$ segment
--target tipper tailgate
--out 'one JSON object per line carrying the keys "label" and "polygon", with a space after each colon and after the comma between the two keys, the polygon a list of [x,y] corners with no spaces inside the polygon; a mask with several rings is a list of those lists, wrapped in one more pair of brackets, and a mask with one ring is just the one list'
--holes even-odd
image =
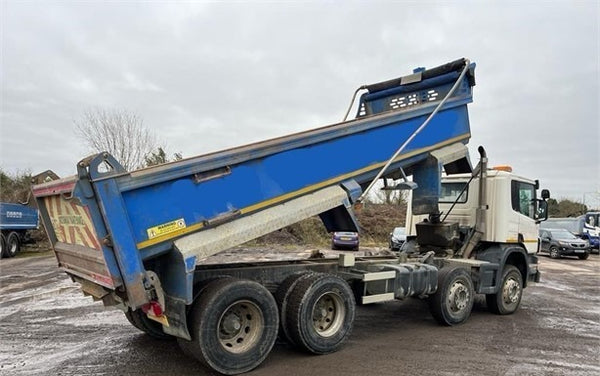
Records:
{"label": "tipper tailgate", "polygon": [[58,180],[36,185],[32,189],[37,201],[43,223],[54,250],[59,266],[69,274],[97,284],[110,289],[114,289],[121,284],[118,268],[113,268],[112,273],[109,265],[113,258],[111,251],[103,248],[102,239],[106,234],[99,234],[98,231],[105,232],[103,223],[97,207],[94,201],[82,199],[76,193],[78,186],[77,176]]}

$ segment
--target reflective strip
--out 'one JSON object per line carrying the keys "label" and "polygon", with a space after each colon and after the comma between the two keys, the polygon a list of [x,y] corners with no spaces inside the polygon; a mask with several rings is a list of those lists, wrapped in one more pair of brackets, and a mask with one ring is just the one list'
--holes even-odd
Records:
{"label": "reflective strip", "polygon": [[87,208],[64,200],[59,196],[49,196],[44,199],[53,230],[58,241],[69,244],[75,244],[94,249],[102,250],[93,226],[91,216]]}
{"label": "reflective strip", "polygon": [[[522,242],[526,243],[537,243],[538,241],[538,239],[527,239]],[[508,239],[504,242],[509,243],[517,243],[519,242],[518,239],[510,238],[512,239]]]}

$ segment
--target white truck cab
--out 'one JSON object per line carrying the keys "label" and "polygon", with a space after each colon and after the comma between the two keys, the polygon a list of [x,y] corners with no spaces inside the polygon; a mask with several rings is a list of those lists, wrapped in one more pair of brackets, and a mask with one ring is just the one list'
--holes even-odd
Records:
{"label": "white truck cab", "polygon": [[[546,218],[547,207],[545,201],[537,199],[536,192],[540,185],[537,181],[513,174],[510,166],[499,166],[487,170],[484,179],[486,183],[486,196],[484,202],[485,223],[480,241],[499,244],[506,243],[517,243],[522,245],[529,254],[537,253],[538,247],[538,223]],[[472,174],[457,174],[442,177],[439,207],[443,221],[448,222],[457,222],[460,227],[472,227],[476,222],[476,210],[480,206],[479,195],[480,176],[474,177],[469,185]],[[410,205],[407,211],[406,226],[410,235],[417,236],[416,224],[425,220],[427,216],[412,216]],[[548,194],[545,189],[542,193],[543,199]]]}

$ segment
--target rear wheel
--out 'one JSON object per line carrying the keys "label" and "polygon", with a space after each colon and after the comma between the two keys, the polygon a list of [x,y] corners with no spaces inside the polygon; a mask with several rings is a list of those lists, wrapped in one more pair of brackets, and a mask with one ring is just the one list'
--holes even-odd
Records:
{"label": "rear wheel", "polygon": [[557,247],[556,246],[552,246],[549,250],[549,254],[551,258],[556,259],[560,258],[560,253]]}
{"label": "rear wheel", "polygon": [[578,257],[579,259],[584,260],[588,259],[589,255],[589,252],[586,251],[584,254],[579,254]]}
{"label": "rear wheel", "polygon": [[174,337],[168,334],[164,333],[162,328],[162,324],[148,318],[146,314],[140,309],[133,311],[129,308],[125,315],[128,320],[133,326],[149,335],[149,336],[153,338],[162,340],[169,339],[173,339]]}
{"label": "rear wheel", "polygon": [[287,341],[293,344],[295,343],[287,331],[286,321],[287,311],[287,307],[290,295],[298,283],[303,280],[314,275],[314,273],[308,272],[301,272],[290,275],[282,282],[278,288],[274,296],[279,310],[280,326],[280,332]]}
{"label": "rear wheel", "polygon": [[[183,338],[177,337],[177,341],[179,346],[184,353],[186,355],[192,358],[195,358],[195,353],[200,351],[197,341],[192,340],[188,340]],[[195,286],[194,301],[195,301],[215,282],[224,278],[231,278],[225,275],[212,278],[202,281]],[[189,318],[190,315],[188,315],[188,328],[192,328]]]}
{"label": "rear wheel", "polygon": [[133,317],[133,312],[129,307],[128,309],[125,313],[124,311],[125,316],[131,325],[138,329],[139,330],[144,331],[144,330],[139,324]]}
{"label": "rear wheel", "polygon": [[299,282],[290,295],[287,307],[285,324],[289,335],[294,343],[299,347],[307,351],[317,354],[324,354],[336,351],[342,346],[352,331],[355,314],[355,302],[353,293],[346,281],[334,275],[324,274],[315,274]]}
{"label": "rear wheel", "polygon": [[192,340],[197,343],[191,347],[194,357],[213,369],[223,374],[232,375],[250,371],[262,363],[271,350],[276,340],[278,327],[278,317],[277,306],[271,293],[263,286],[253,281],[230,278],[225,278],[211,283],[194,304],[190,317],[192,326],[191,331]]}
{"label": "rear wheel", "polygon": [[489,310],[493,313],[503,315],[512,314],[519,308],[523,292],[523,280],[520,271],[514,265],[506,265],[502,274],[502,284],[497,294],[486,294],[486,302]]}
{"label": "rear wheel", "polygon": [[20,248],[20,241],[18,233],[14,232],[11,232],[8,236],[6,242],[6,249],[5,254],[9,257],[13,257],[19,252]]}
{"label": "rear wheel", "polygon": [[442,268],[439,273],[438,278],[438,289],[429,299],[430,310],[433,316],[440,324],[450,326],[460,324],[466,321],[470,315],[474,301],[474,286],[469,272],[463,268],[458,267],[456,268]]}
{"label": "rear wheel", "polygon": [[6,253],[6,238],[4,234],[0,234],[0,258],[5,258],[9,256]]}

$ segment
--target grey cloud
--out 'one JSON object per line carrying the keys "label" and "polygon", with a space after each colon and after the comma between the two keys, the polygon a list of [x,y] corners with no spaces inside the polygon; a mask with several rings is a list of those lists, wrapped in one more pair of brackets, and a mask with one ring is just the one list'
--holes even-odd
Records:
{"label": "grey cloud", "polygon": [[466,55],[478,63],[474,103],[470,107],[473,134],[472,147],[480,143],[487,146],[492,162],[513,164],[516,172],[538,178],[557,195],[579,199],[583,192],[600,190],[598,142],[598,6],[593,2],[562,2],[526,5],[497,3],[452,5],[445,3],[367,2],[303,3],[101,3],[25,3],[10,1],[2,3],[2,97],[0,165],[7,169],[55,170],[62,175],[73,173],[75,163],[87,153],[73,135],[72,121],[90,106],[120,107],[134,111],[175,151],[191,156],[340,121],[353,90],[361,84],[379,81],[408,73],[413,67],[437,65]]}

